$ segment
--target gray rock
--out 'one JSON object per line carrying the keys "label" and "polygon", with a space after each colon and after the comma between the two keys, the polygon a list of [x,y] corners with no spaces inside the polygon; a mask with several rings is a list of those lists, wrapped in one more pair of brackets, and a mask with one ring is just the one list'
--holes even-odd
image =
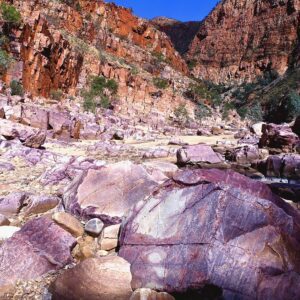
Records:
{"label": "gray rock", "polygon": [[93,236],[99,236],[103,229],[104,225],[104,224],[101,220],[97,218],[94,218],[90,220],[85,224],[85,231],[89,234]]}
{"label": "gray rock", "polygon": [[14,165],[10,163],[4,162],[0,162],[0,172],[7,171],[14,171],[15,169]]}

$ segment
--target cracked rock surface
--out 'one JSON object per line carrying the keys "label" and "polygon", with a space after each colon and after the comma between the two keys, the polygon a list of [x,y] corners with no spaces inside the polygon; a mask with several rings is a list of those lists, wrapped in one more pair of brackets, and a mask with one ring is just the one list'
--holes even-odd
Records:
{"label": "cracked rock surface", "polygon": [[243,299],[275,299],[278,290],[283,300],[300,297],[300,291],[296,288],[291,289],[290,282],[300,285],[300,262],[298,253],[300,249],[300,216],[297,212],[272,193],[266,185],[254,181],[232,171],[208,170],[190,170],[180,172],[171,180],[164,184],[159,191],[147,200],[139,202],[132,211],[122,229],[120,243],[120,255],[131,263],[133,289],[146,288],[174,293],[183,293],[189,290],[198,290],[209,284],[221,288],[225,297],[239,297]]}
{"label": "cracked rock surface", "polygon": [[3,287],[15,284],[17,280],[28,280],[35,279],[47,272],[60,269],[72,261],[71,252],[72,247],[75,245],[76,241],[71,235],[46,217],[41,217],[28,222],[17,232],[0,246],[0,289],[3,289]]}

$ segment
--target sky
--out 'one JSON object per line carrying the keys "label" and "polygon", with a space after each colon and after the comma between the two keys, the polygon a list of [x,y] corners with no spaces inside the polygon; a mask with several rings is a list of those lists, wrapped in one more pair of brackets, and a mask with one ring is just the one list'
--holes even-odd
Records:
{"label": "sky", "polygon": [[158,16],[163,16],[171,18],[182,21],[197,21],[201,20],[207,16],[211,10],[216,4],[219,0],[112,0],[108,0],[105,2],[114,2],[125,7],[132,8],[135,14],[136,15],[143,18],[151,19]]}

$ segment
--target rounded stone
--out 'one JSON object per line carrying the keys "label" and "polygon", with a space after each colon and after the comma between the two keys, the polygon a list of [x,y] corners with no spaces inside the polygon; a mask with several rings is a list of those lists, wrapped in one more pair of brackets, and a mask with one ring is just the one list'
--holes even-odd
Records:
{"label": "rounded stone", "polygon": [[82,226],[79,220],[76,219],[76,218],[69,214],[64,212],[56,212],[52,217],[53,220],[60,226],[73,235],[73,236],[78,237],[82,236],[84,233],[83,227]]}
{"label": "rounded stone", "polygon": [[96,218],[89,220],[85,225],[85,231],[89,234],[93,236],[99,236],[103,229],[104,225],[104,224],[100,219]]}

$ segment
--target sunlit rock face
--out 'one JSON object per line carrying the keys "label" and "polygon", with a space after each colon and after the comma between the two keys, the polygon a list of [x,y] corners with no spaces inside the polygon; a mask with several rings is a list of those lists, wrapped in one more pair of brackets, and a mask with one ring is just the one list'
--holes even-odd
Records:
{"label": "sunlit rock face", "polygon": [[98,50],[107,52],[121,59],[142,65],[147,63],[151,65],[153,58],[151,53],[156,53],[167,60],[174,69],[185,74],[188,72],[186,63],[176,50],[167,35],[157,29],[149,22],[135,16],[130,9],[101,1],[51,1],[47,0],[27,1],[14,0],[13,4],[20,11],[24,25],[13,31],[15,44],[9,47],[18,62],[6,75],[6,80],[17,79],[22,79],[24,87],[34,95],[49,96],[51,90],[61,89],[73,94],[77,86],[87,79],[88,75],[103,73],[109,77],[116,76],[121,82],[133,80],[129,76],[128,68],[116,67],[109,66],[103,57],[99,57]]}
{"label": "sunlit rock face", "polygon": [[193,72],[197,77],[203,78],[217,82],[230,82],[234,81],[238,82],[252,80],[263,73],[265,71],[273,69],[282,75],[288,68],[290,64],[297,63],[296,50],[298,35],[300,4],[298,0],[276,0],[272,1],[260,0],[256,1],[252,0],[228,0],[221,1],[208,17],[204,21],[191,44],[187,55],[189,59],[193,59],[197,62]]}
{"label": "sunlit rock face", "polygon": [[286,298],[295,294],[300,295],[300,289],[289,289],[292,283],[300,284],[300,261],[299,248],[300,216],[294,209],[272,194],[268,187],[231,171],[209,170],[191,170],[178,173],[147,201],[138,203],[125,223],[121,234],[120,255],[130,262],[133,277],[132,288],[148,288],[182,294],[193,291],[200,291],[206,284],[220,287],[225,298],[236,296],[245,299],[274,299],[278,291]]}
{"label": "sunlit rock face", "polygon": [[138,201],[143,200],[150,195],[157,185],[158,185],[141,165],[136,165],[129,161],[126,161],[102,167],[97,170],[91,169],[85,172],[74,180],[67,188],[64,194],[64,202],[67,210],[74,214],[85,216],[98,216],[104,223],[111,224],[116,224],[121,222],[123,218],[128,214],[130,210]]}
{"label": "sunlit rock face", "polygon": [[72,263],[71,249],[76,245],[76,240],[67,232],[46,217],[40,217],[32,220],[28,222],[17,232],[10,238],[3,243],[0,248],[0,295],[3,287],[14,284],[19,280],[30,280],[35,279],[48,272],[58,270],[62,268],[67,264]]}

